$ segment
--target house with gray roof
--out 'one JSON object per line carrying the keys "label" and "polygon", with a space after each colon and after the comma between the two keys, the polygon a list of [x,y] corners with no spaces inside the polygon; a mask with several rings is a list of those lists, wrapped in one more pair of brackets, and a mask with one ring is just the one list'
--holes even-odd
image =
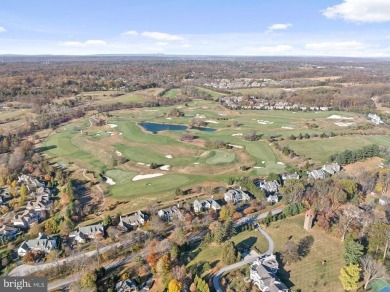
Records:
{"label": "house with gray roof", "polygon": [[322,169],[323,170],[328,173],[332,175],[336,174],[335,173],[340,171],[341,169],[340,165],[336,162],[329,164],[323,166]]}
{"label": "house with gray roof", "polygon": [[250,199],[249,195],[240,189],[229,189],[224,195],[224,199],[227,203],[230,202],[234,203],[235,204],[241,201],[249,201]]}
{"label": "house with gray roof", "polygon": [[253,282],[253,284],[257,286],[261,291],[278,292],[288,292],[289,290],[285,284],[276,276],[278,269],[278,263],[276,259],[275,255],[267,255],[260,258],[252,263],[250,270],[250,278]]}
{"label": "house with gray roof", "polygon": [[12,224],[16,227],[27,229],[33,225],[34,224],[38,223],[39,219],[39,213],[34,211],[35,210],[26,210],[21,214],[15,214],[11,221],[12,221]]}
{"label": "house with gray roof", "polygon": [[8,240],[13,238],[19,233],[19,229],[17,228],[4,225],[0,227],[0,240],[4,239],[8,239]]}
{"label": "house with gray roof", "polygon": [[45,187],[45,184],[39,181],[38,179],[31,175],[27,175],[23,174],[22,175],[18,177],[18,183],[20,184],[24,184],[28,190],[30,192],[36,189],[41,187]]}
{"label": "house with gray roof", "polygon": [[144,225],[146,220],[146,215],[140,210],[137,211],[137,212],[130,214],[126,216],[120,216],[120,221],[118,225],[120,227],[128,231],[135,227],[135,228],[139,226]]}
{"label": "house with gray roof", "polygon": [[27,201],[26,209],[28,210],[32,210],[36,212],[44,211],[48,211],[52,209],[53,205],[52,201],[50,200],[48,195],[38,195],[32,200],[28,202]]}
{"label": "house with gray roof", "polygon": [[295,172],[296,173],[288,174],[283,174],[282,177],[283,182],[284,182],[288,180],[294,179],[299,180],[300,178],[300,176]]}
{"label": "house with gray roof", "polygon": [[52,249],[57,248],[57,244],[56,239],[50,237],[44,234],[40,233],[39,234],[38,238],[24,241],[18,249],[18,252],[17,250],[19,256],[24,256],[28,251],[37,252],[49,253]]}
{"label": "house with gray roof", "polygon": [[196,199],[193,204],[194,211],[196,212],[200,212],[212,209],[212,210],[216,211],[221,209],[221,207],[216,201],[211,198],[211,199],[200,200],[200,201]]}
{"label": "house with gray roof", "polygon": [[277,194],[272,194],[274,195],[269,195],[267,198],[267,202],[271,203],[272,204],[277,203],[279,200],[279,198]]}
{"label": "house with gray roof", "polygon": [[271,181],[260,180],[256,182],[256,186],[262,189],[265,193],[270,194],[276,193],[277,192],[280,185],[277,180]]}
{"label": "house with gray roof", "polygon": [[103,223],[98,223],[98,224],[80,227],[78,228],[78,232],[83,234],[84,238],[90,239],[94,239],[99,234],[104,235],[104,228]]}
{"label": "house with gray roof", "polygon": [[177,206],[173,206],[171,207],[159,210],[158,211],[157,213],[161,220],[166,221],[173,221],[171,220],[175,217],[181,218],[182,216],[182,215],[178,207]]}
{"label": "house with gray roof", "polygon": [[322,169],[317,169],[319,170],[314,170],[310,172],[307,172],[309,178],[314,178],[315,180],[320,179],[324,179],[326,176],[326,174],[324,170]]}

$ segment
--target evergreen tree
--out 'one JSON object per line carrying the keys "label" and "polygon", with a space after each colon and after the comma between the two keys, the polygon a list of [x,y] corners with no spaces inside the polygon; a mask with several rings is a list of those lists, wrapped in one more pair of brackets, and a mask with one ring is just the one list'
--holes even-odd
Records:
{"label": "evergreen tree", "polygon": [[347,265],[356,264],[358,264],[360,259],[364,254],[364,246],[359,243],[353,240],[351,240],[347,242],[345,249],[344,255],[344,259]]}

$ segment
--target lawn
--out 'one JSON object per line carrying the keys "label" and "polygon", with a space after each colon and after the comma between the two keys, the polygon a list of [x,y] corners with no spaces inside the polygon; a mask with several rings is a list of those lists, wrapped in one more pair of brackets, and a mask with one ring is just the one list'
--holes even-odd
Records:
{"label": "lawn", "polygon": [[[344,291],[338,278],[341,267],[344,266],[343,254],[344,248],[343,243],[338,239],[331,236],[315,226],[309,233],[303,229],[304,216],[303,214],[272,223],[266,230],[275,243],[275,253],[280,252],[288,239],[290,238],[296,243],[302,238],[309,235],[313,236],[314,242],[308,255],[300,261],[283,267],[280,271],[280,277],[288,284],[290,282],[295,288],[299,288],[303,291]],[[322,265],[323,260],[326,260],[326,264]]]}
{"label": "lawn", "polygon": [[[184,255],[192,259],[187,265],[188,266],[203,264],[207,262],[214,268],[215,266],[222,267],[222,263],[219,262],[222,256],[222,247],[215,243],[213,243],[208,246],[199,246]],[[267,240],[263,236],[263,235],[256,231],[242,231],[231,238],[230,240],[234,242],[238,246],[245,248],[251,248],[255,247],[262,251],[268,249],[268,244]]]}
{"label": "lawn", "polygon": [[219,164],[232,163],[235,159],[235,154],[230,152],[219,150],[212,150],[211,153],[212,156],[206,160],[206,163],[209,164]]}
{"label": "lawn", "polygon": [[158,177],[146,179],[135,181],[130,181],[112,186],[110,189],[111,193],[118,199],[125,199],[130,200],[141,197],[152,197],[152,195],[158,194],[170,191],[172,191],[172,196],[174,190],[178,187],[183,186],[191,180],[185,175],[169,174],[165,174],[165,175]]}
{"label": "lawn", "polygon": [[337,137],[320,139],[321,138],[316,139],[304,140],[292,140],[285,143],[286,146],[293,150],[298,154],[305,157],[310,158],[317,162],[322,163],[328,162],[331,155],[339,153],[345,150],[352,150],[359,149],[366,145],[377,144],[385,146],[390,145],[390,138],[387,136],[353,136],[341,137]]}
{"label": "lawn", "polygon": [[176,98],[176,97],[178,93],[178,89],[176,88],[172,89],[171,89],[166,92],[163,96],[169,98]]}

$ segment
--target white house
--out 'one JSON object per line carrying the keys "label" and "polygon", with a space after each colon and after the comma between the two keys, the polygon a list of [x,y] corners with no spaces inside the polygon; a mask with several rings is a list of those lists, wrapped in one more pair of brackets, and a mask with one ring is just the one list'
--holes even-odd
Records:
{"label": "white house", "polygon": [[224,195],[224,199],[228,204],[228,202],[232,202],[235,204],[239,202],[240,201],[249,201],[250,199],[249,195],[240,189],[229,189]]}
{"label": "white house", "polygon": [[20,184],[24,184],[30,192],[38,188],[46,186],[45,185],[45,184],[41,182],[36,178],[30,175],[28,175],[22,174],[22,175],[18,177],[18,183]]}
{"label": "white house", "polygon": [[127,230],[131,230],[133,226],[134,227],[137,227],[145,224],[146,219],[146,215],[140,210],[136,212],[128,215],[126,216],[120,216],[120,221],[118,225],[119,226]]}
{"label": "white house", "polygon": [[288,292],[288,289],[285,284],[281,282],[281,281],[276,275],[278,268],[278,263],[274,255],[266,255],[265,257],[261,258],[252,263],[250,270],[250,278],[253,282],[261,291],[278,292]]}
{"label": "white house", "polygon": [[271,203],[273,204],[278,202],[279,200],[279,198],[277,194],[273,194],[275,195],[269,195],[267,198],[267,202]]}
{"label": "white house", "polygon": [[200,200],[200,201],[196,199],[193,204],[194,211],[197,212],[201,212],[207,210],[213,209],[214,211],[222,209],[221,208],[221,207],[216,201],[212,199]]}
{"label": "white house", "polygon": [[57,243],[55,239],[54,238],[50,238],[46,235],[41,233],[40,232],[38,238],[30,240],[24,241],[18,249],[18,255],[20,256],[24,256],[28,251],[39,252],[48,253],[53,249],[57,247]]}

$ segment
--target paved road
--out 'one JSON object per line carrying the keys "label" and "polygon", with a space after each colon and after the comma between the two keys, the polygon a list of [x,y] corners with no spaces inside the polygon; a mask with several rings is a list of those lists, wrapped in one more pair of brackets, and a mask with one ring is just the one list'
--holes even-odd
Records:
{"label": "paved road", "polygon": [[[213,285],[216,291],[217,292],[223,292],[223,291],[219,284],[220,278],[224,273],[238,268],[253,262],[258,259],[259,255],[253,256],[254,255],[249,255],[241,261],[223,268],[217,272],[213,278]],[[234,226],[239,226],[244,224],[248,222],[252,223],[256,220],[264,219],[268,214],[268,212],[257,215],[251,218],[245,217],[236,222]],[[274,243],[272,239],[260,226],[257,230],[264,235],[267,240],[269,244],[269,249],[263,254],[272,254],[274,249]],[[281,213],[283,208],[272,210],[272,214],[275,215]]]}
{"label": "paved road", "polygon": [[[49,291],[57,289],[64,288],[68,287],[71,283],[75,282],[81,279],[82,274],[72,274],[72,275],[66,278],[56,281],[52,282],[48,284],[48,289]],[[107,271],[112,269],[116,269],[116,268],[125,264],[132,260],[134,260],[136,256],[135,254],[132,254],[128,256],[120,259],[118,259],[108,264],[104,265],[104,267]]]}
{"label": "paved road", "polygon": [[[75,260],[79,259],[83,256],[87,257],[91,257],[97,254],[97,253],[96,249],[92,251],[74,255],[60,260],[57,262],[46,263],[38,265],[27,265],[25,264],[18,266],[12,270],[9,274],[9,276],[24,276],[28,275],[37,271],[41,271],[47,269],[54,268],[65,263],[65,262],[69,263]],[[128,243],[130,241],[125,241],[121,243],[116,243],[112,245],[99,248],[99,253],[103,253],[115,248],[119,248],[119,247]]]}

